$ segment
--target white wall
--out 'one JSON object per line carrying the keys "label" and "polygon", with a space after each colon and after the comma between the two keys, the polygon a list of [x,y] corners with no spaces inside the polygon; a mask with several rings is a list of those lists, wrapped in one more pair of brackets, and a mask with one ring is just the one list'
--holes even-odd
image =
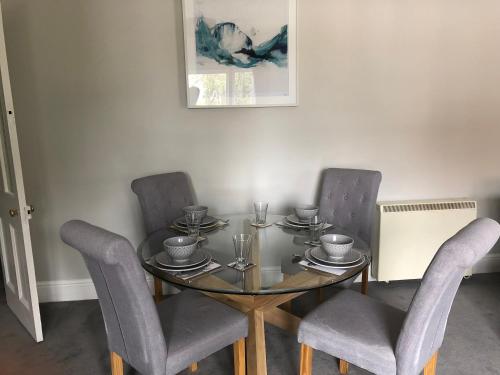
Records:
{"label": "white wall", "polygon": [[181,0],[2,0],[7,42],[28,199],[38,208],[31,226],[37,274],[40,281],[83,279],[89,277],[79,256],[60,242],[57,229],[66,220],[79,217],[125,235],[136,245],[143,236],[140,210],[129,186],[133,178],[159,172],[181,170],[189,172],[200,200],[219,213],[247,211],[253,199],[270,200],[272,212],[281,212],[296,202],[312,202],[321,169],[329,166],[372,168],[384,172],[379,199],[407,199],[469,196],[480,200],[480,213],[498,218],[500,213],[500,47],[500,3],[495,0],[426,0],[416,1],[386,0],[329,0],[299,1],[299,108],[186,110],[185,97]]}

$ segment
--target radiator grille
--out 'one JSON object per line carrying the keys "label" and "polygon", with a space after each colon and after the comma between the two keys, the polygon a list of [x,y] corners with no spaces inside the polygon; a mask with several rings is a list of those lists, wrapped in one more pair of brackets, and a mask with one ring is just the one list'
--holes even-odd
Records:
{"label": "radiator grille", "polygon": [[476,201],[461,201],[459,202],[447,202],[425,203],[405,204],[401,204],[387,205],[383,206],[383,212],[402,212],[425,211],[438,211],[447,210],[470,209],[476,209]]}

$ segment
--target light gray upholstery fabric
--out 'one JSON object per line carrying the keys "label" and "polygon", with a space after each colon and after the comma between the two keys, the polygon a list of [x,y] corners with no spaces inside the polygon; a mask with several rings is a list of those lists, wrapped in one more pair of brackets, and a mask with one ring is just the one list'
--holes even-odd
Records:
{"label": "light gray upholstery fabric", "polygon": [[414,374],[421,370],[425,364],[440,347],[442,343],[449,313],[457,291],[466,269],[470,268],[486,255],[498,240],[500,233],[500,225],[494,220],[483,218],[474,221],[444,243],[429,266],[409,308],[398,342],[396,351],[398,374]]}
{"label": "light gray upholstery fabric", "polygon": [[146,231],[148,235],[157,230],[167,228],[177,218],[183,215],[182,207],[194,204],[194,197],[186,174],[182,172],[174,172],[149,176],[137,179],[132,182],[131,187],[133,191],[138,197],[145,223]]}
{"label": "light gray upholstery fabric", "polygon": [[461,280],[466,269],[471,267],[481,259],[496,243],[500,234],[500,225],[494,220],[484,218],[475,220],[443,244],[437,252],[426,272],[406,314],[396,309],[375,301],[371,298],[348,290],[341,291],[305,317],[300,324],[298,338],[300,342],[350,362],[376,374],[383,375],[418,375],[430,358],[441,347],[449,313]]}
{"label": "light gray upholstery fabric", "polygon": [[380,172],[367,170],[347,169],[330,168],[323,171],[320,196],[319,210],[319,214],[327,219],[328,222],[344,229],[365,241],[371,248],[371,229],[374,216],[374,212],[379,188],[382,176]]}
{"label": "light gray upholstery fabric", "polygon": [[148,288],[143,270],[131,245],[126,238],[91,225],[82,221],[74,221],[66,222],[61,229],[61,237],[63,241],[80,252],[84,258],[93,281],[98,295],[105,323],[109,350],[118,353],[123,359],[137,370],[144,374],[164,375],[166,371],[166,364],[167,352],[165,341],[157,311]]}
{"label": "light gray upholstery fabric", "polygon": [[334,296],[323,303],[304,318],[300,325],[298,336],[300,342],[366,369],[378,374],[390,375],[396,373],[395,351],[398,335],[405,317],[405,312],[384,304],[374,299],[365,296],[356,291],[339,289]]}
{"label": "light gray upholstery fabric", "polygon": [[83,256],[97,291],[106,328],[109,350],[118,353],[124,360],[141,373],[147,375],[157,375],[174,374],[191,363],[202,359],[242,337],[246,337],[248,326],[247,316],[214,300],[195,292],[183,292],[162,302],[157,308],[153,302],[142,267],[129,241],[123,237],[82,221],[74,220],[64,224],[61,229],[61,238],[66,243],[79,251]]}
{"label": "light gray upholstery fabric", "polygon": [[167,375],[176,374],[185,368],[190,364],[210,355],[243,337],[247,337],[248,329],[248,322],[245,316],[231,308],[199,293],[194,291],[187,290],[163,301],[158,306],[159,314],[165,337],[168,350],[167,367]]}

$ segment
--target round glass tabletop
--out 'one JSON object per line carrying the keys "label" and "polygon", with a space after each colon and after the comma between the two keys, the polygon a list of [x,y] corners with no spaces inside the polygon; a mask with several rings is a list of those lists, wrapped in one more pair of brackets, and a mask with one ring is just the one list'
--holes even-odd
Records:
{"label": "round glass tabletop", "polygon": [[[222,266],[212,271],[187,279],[179,274],[161,269],[153,257],[164,250],[162,243],[166,238],[181,235],[172,229],[157,230],[140,244],[138,254],[144,269],[156,277],[174,285],[215,293],[255,295],[268,295],[301,292],[339,283],[352,279],[361,273],[370,264],[369,255],[364,255],[362,261],[350,268],[335,271],[337,275],[312,268],[315,266],[304,258],[304,252],[312,246],[305,243],[309,238],[309,233],[304,230],[287,229],[275,223],[283,221],[284,215],[268,215],[267,222],[272,225],[260,229],[251,225],[256,216],[249,214],[238,214],[236,215],[223,215],[222,220],[228,220],[228,224],[210,232],[200,234],[207,239],[200,242],[200,246],[211,254],[213,261]],[[255,265],[243,272],[226,266],[236,260],[232,236],[241,233],[253,234],[250,262]],[[339,228],[331,227],[324,232],[329,233],[337,233],[349,235],[355,239],[354,248],[367,252],[368,246],[361,240]]]}

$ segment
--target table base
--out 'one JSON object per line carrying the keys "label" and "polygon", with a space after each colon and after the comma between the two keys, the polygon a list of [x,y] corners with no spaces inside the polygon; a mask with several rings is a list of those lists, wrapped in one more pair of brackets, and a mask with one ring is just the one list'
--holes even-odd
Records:
{"label": "table base", "polygon": [[296,333],[300,322],[300,318],[278,307],[279,306],[298,297],[306,292],[264,296],[245,296],[239,295],[210,293],[206,292],[206,295],[239,310],[247,314],[249,321],[249,329],[248,336],[246,340],[246,351],[247,375],[267,375],[266,350],[264,321],[285,330]]}
{"label": "table base", "polygon": [[[246,353],[247,375],[267,375],[266,348],[264,321],[293,334],[297,333],[301,318],[296,316],[291,313],[291,301],[296,298],[308,292],[303,292],[273,295],[252,295],[223,294],[208,292],[203,292],[208,296],[228,305],[246,314],[249,320],[249,329],[248,336],[246,340]],[[361,290],[363,294],[367,294],[368,278],[368,268],[365,268],[362,273],[362,283]],[[284,282],[289,278],[294,276],[286,276]],[[344,361],[345,365],[349,365]]]}

